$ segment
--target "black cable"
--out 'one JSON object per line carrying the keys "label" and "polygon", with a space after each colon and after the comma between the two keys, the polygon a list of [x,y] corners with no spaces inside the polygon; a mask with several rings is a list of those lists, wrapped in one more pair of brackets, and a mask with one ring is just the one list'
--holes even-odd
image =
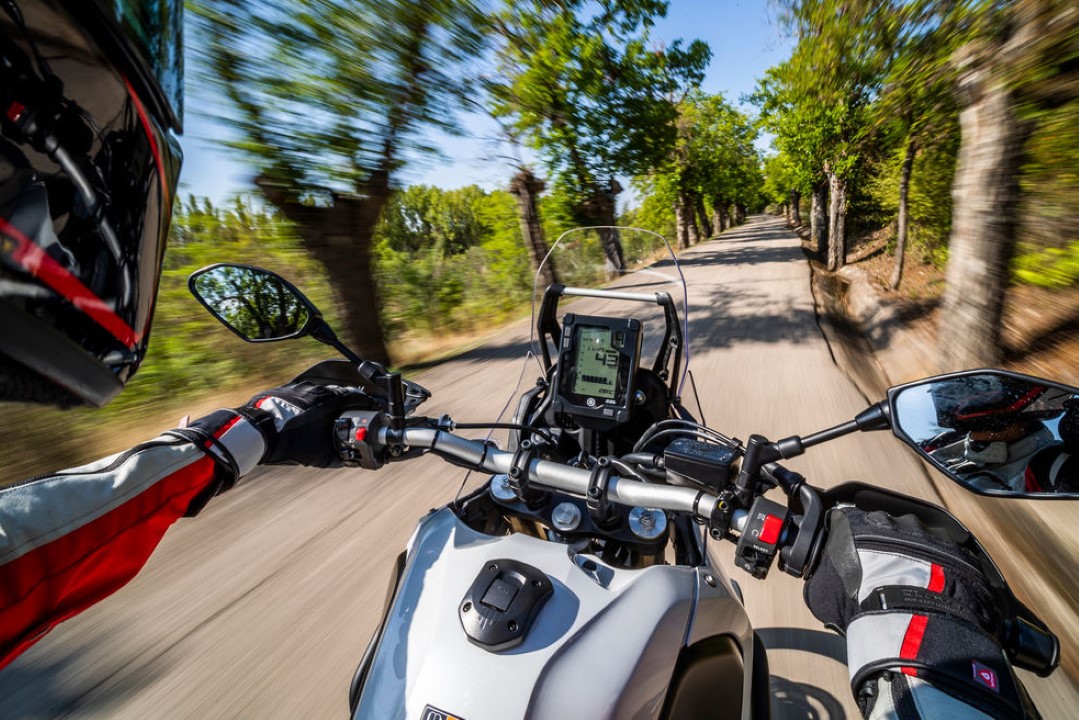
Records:
{"label": "black cable", "polygon": [[[708,434],[696,430],[684,429],[667,429],[653,435],[645,440],[649,443],[665,436],[682,436],[695,437],[702,440],[715,442],[715,438]],[[641,449],[635,447],[635,451]]]}
{"label": "black cable", "polygon": [[678,419],[667,419],[653,424],[642,436],[634,446],[634,451],[637,451],[648,443],[660,429],[672,427],[681,427],[708,435],[712,440],[731,447],[736,447],[738,443],[717,431],[694,422]]}
{"label": "black cable", "polygon": [[619,458],[622,462],[635,465],[646,465],[655,468],[659,468],[662,461],[662,457],[652,453],[637,452],[624,455]]}
{"label": "black cable", "polygon": [[556,440],[547,430],[516,423],[460,423],[454,422],[454,429],[513,429],[538,434],[553,445],[557,444]]}
{"label": "black cable", "polygon": [[628,475],[644,483],[648,483],[651,482],[641,474],[632,468],[627,464],[616,458],[611,458],[610,461],[611,467],[616,469],[624,475]]}

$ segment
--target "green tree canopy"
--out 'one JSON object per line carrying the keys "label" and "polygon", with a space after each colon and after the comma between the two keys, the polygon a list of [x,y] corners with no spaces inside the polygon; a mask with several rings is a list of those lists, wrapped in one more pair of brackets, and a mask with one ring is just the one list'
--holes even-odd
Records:
{"label": "green tree canopy", "polygon": [[[677,99],[701,80],[711,53],[705,43],[675,41],[666,47],[652,45],[649,33],[655,18],[665,15],[668,3],[658,0],[608,0],[597,5],[578,0],[554,4],[540,0],[507,0],[496,19],[498,71],[487,80],[494,115],[507,119],[511,128],[540,152],[556,184],[571,200],[578,224],[614,225],[615,197],[621,189],[615,177],[642,174],[664,161],[674,141]],[[616,265],[622,263],[616,237],[605,238],[609,259]]]}

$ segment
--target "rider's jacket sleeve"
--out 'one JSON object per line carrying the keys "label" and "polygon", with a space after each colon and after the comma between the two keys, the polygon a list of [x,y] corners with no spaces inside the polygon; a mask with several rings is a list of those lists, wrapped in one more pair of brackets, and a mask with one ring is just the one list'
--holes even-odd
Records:
{"label": "rider's jacket sleeve", "polygon": [[256,465],[266,448],[260,432],[244,418],[235,417],[217,427],[212,441],[197,445],[188,437],[165,435],[124,452],[87,465],[27,481],[0,490],[0,669],[57,625],[119,589],[138,573],[168,528],[179,517],[199,511],[210,495],[223,490],[221,452],[228,451],[230,473],[243,474]]}

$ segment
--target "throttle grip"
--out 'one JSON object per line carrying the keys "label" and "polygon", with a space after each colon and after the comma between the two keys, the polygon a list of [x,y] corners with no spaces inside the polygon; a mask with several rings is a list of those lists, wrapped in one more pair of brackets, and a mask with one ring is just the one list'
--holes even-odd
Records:
{"label": "throttle grip", "polygon": [[1048,677],[1058,667],[1060,660],[1060,641],[1054,633],[1033,623],[1019,614],[1007,623],[1003,646],[1013,666],[1033,672],[1040,677]]}

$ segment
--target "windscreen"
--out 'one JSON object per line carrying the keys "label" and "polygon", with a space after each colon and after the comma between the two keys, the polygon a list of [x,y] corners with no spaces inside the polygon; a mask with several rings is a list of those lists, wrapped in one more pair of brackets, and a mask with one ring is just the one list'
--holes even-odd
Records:
{"label": "windscreen", "polygon": [[[536,326],[549,285],[556,283],[568,288],[558,304],[557,317],[559,324],[566,313],[619,318],[633,318],[641,321],[643,338],[641,364],[651,367],[664,341],[671,342],[666,329],[671,319],[656,302],[641,302],[618,297],[622,294],[653,298],[660,293],[668,295],[673,303],[683,339],[682,358],[674,381],[680,393],[689,364],[688,347],[687,289],[677,258],[671,246],[663,236],[640,227],[577,227],[557,237],[534,275],[530,351],[538,359],[543,357],[541,342],[550,342],[552,338],[540,338]],[[572,341],[594,346],[595,352],[579,353],[581,366],[577,375],[577,385],[589,385],[590,391],[575,391],[598,396],[615,390],[604,382],[617,370],[617,354],[611,349],[615,339],[608,328],[579,328]],[[548,354],[557,354],[556,348],[548,347]],[[597,290],[612,296],[604,297]]]}

